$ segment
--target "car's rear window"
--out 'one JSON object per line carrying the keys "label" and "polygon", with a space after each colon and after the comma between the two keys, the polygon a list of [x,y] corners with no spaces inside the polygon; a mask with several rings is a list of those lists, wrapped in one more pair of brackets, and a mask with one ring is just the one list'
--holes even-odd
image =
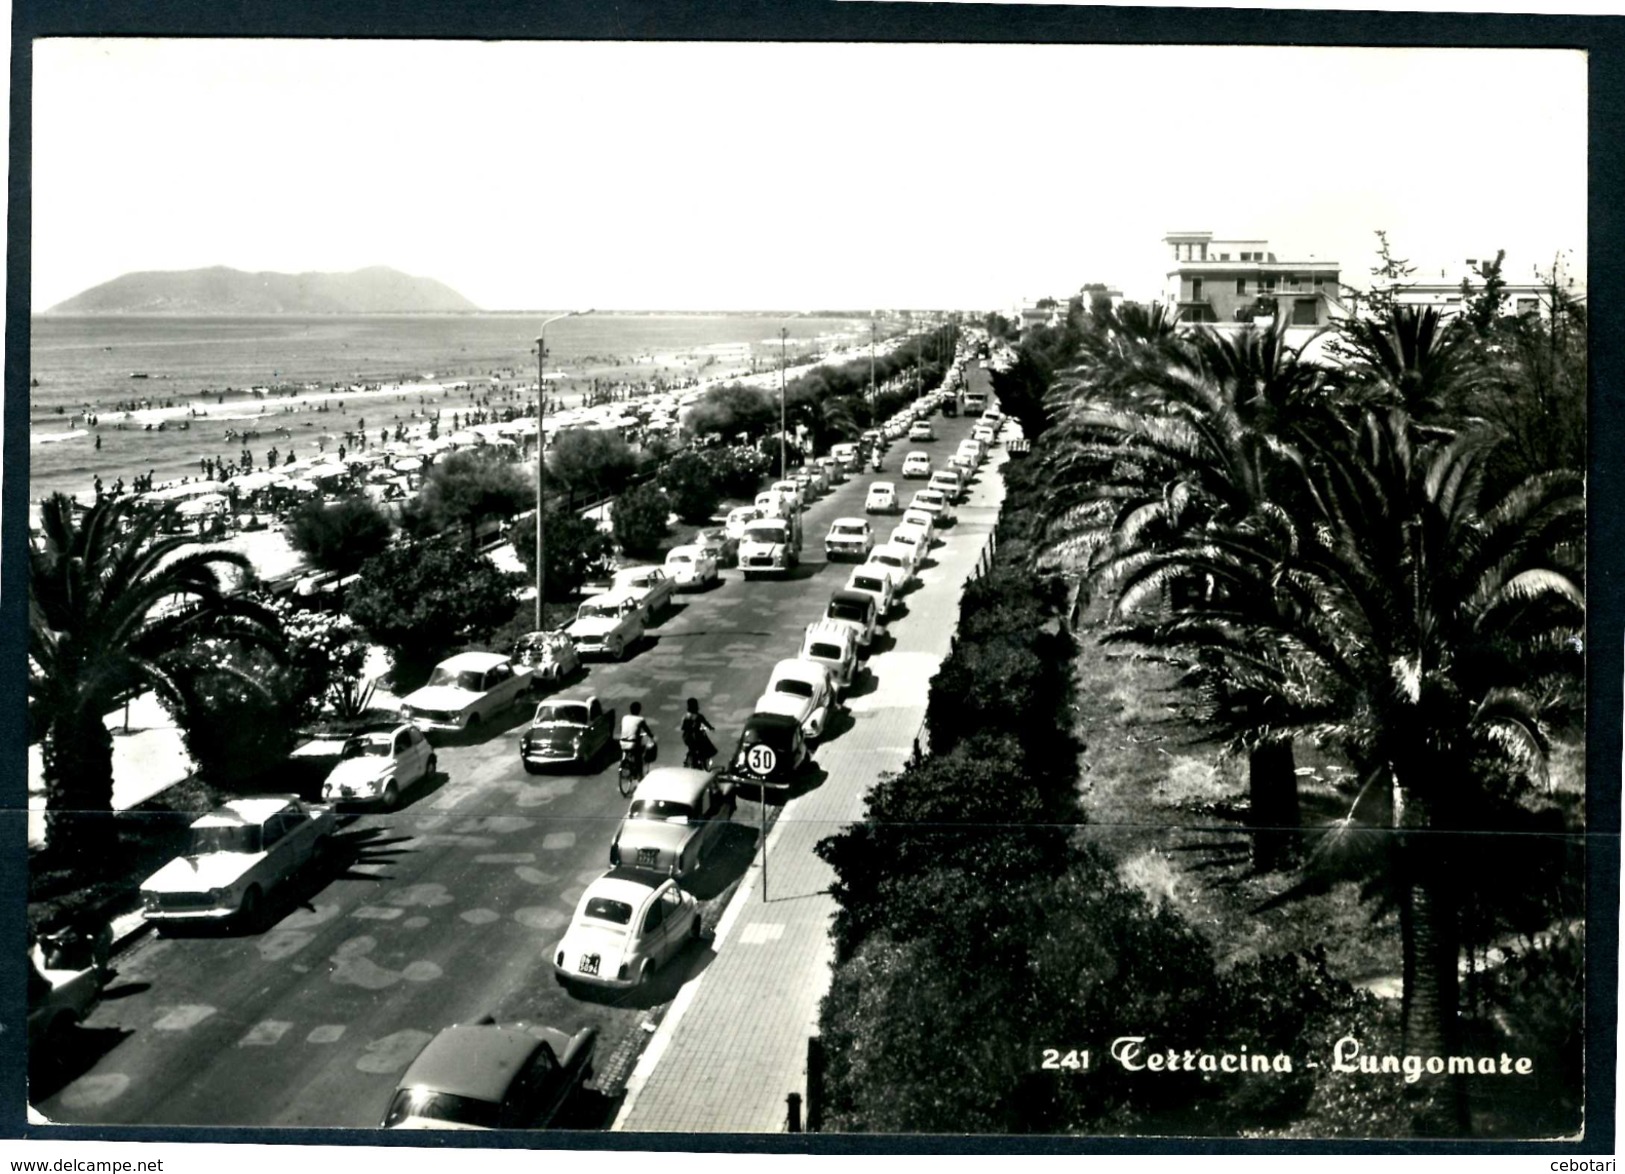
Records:
{"label": "car's rear window", "polygon": [[811,698],[813,691],[812,685],[808,682],[797,679],[786,678],[778,681],[774,686],[774,691],[803,698]]}
{"label": "car's rear window", "polygon": [[812,644],[809,650],[809,655],[814,658],[833,660],[842,660],[842,650],[840,646],[833,644],[820,642]]}
{"label": "car's rear window", "polygon": [[443,1121],[491,1129],[497,1128],[500,1123],[500,1107],[493,1103],[422,1088],[397,1089],[384,1121],[384,1128],[392,1127],[410,1118]]}
{"label": "car's rear window", "polygon": [[629,817],[634,819],[667,820],[676,818],[691,817],[696,813],[690,805],[674,801],[659,799],[649,800],[634,800],[629,809]]}
{"label": "car's rear window", "polygon": [[835,528],[835,533],[843,536],[852,536],[856,537],[864,535],[864,526],[848,524],[850,525],[837,525]]}
{"label": "car's rear window", "polygon": [[622,925],[629,924],[633,911],[631,906],[627,903],[597,896],[588,901],[585,911],[585,917]]}
{"label": "car's rear window", "polygon": [[855,586],[861,589],[871,591],[879,591],[883,590],[883,582],[878,578],[867,576],[857,576],[853,581]]}
{"label": "car's rear window", "polygon": [[848,603],[831,601],[827,614],[829,618],[853,621],[861,623],[867,621],[867,610],[864,606],[854,603]]}
{"label": "car's rear window", "polygon": [[689,563],[694,562],[691,555],[684,553],[671,553],[666,560],[669,563]]}

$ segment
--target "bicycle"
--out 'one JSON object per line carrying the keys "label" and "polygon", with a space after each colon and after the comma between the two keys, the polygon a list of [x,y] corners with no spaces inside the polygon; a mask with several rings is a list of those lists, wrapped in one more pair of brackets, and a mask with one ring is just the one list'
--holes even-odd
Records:
{"label": "bicycle", "polygon": [[644,754],[641,746],[638,742],[623,743],[618,774],[618,785],[621,796],[630,796],[644,776]]}

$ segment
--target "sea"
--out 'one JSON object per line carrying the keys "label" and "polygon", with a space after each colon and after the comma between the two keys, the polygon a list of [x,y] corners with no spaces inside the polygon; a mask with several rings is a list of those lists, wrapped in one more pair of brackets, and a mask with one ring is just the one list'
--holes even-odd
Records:
{"label": "sea", "polygon": [[[46,496],[59,491],[90,501],[97,476],[108,487],[150,473],[155,485],[200,475],[204,457],[235,459],[246,446],[260,468],[270,447],[310,459],[335,450],[341,436],[364,423],[370,433],[468,406],[534,405],[536,381],[535,337],[550,314],[490,314],[225,317],[41,315],[31,319],[29,390],[29,476],[31,515]],[[851,348],[855,358],[870,336],[868,319],[740,314],[602,314],[564,318],[546,328],[549,397],[569,406],[580,401],[595,382],[627,386],[712,382],[778,366],[782,345],[789,362]]]}

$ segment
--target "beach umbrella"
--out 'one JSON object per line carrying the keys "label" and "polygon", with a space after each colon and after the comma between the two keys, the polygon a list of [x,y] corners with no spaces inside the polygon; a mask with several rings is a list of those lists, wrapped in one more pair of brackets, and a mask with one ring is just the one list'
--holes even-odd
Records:
{"label": "beach umbrella", "polygon": [[393,469],[397,472],[412,472],[422,469],[423,463],[418,457],[405,457],[394,462]]}
{"label": "beach umbrella", "polygon": [[242,475],[232,479],[229,484],[242,492],[253,492],[277,483],[282,479],[280,473],[264,471]]}
{"label": "beach umbrella", "polygon": [[227,498],[218,494],[205,494],[183,502],[176,508],[176,513],[181,516],[192,517],[216,511],[227,503]]}
{"label": "beach umbrella", "polygon": [[469,430],[460,430],[449,435],[449,443],[472,446],[481,443],[481,436]]}
{"label": "beach umbrella", "polygon": [[283,487],[292,491],[300,493],[315,493],[319,488],[314,482],[303,479],[292,479],[282,483]]}
{"label": "beach umbrella", "polygon": [[201,481],[170,486],[145,494],[146,500],[161,501],[178,500],[208,494],[219,494],[226,486],[218,481]]}

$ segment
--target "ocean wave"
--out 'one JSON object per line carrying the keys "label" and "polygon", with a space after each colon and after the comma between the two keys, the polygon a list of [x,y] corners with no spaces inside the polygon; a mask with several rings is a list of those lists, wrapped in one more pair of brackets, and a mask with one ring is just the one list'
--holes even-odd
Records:
{"label": "ocean wave", "polygon": [[56,443],[87,436],[89,432],[84,429],[76,429],[66,432],[38,433],[31,434],[30,439],[31,445]]}

